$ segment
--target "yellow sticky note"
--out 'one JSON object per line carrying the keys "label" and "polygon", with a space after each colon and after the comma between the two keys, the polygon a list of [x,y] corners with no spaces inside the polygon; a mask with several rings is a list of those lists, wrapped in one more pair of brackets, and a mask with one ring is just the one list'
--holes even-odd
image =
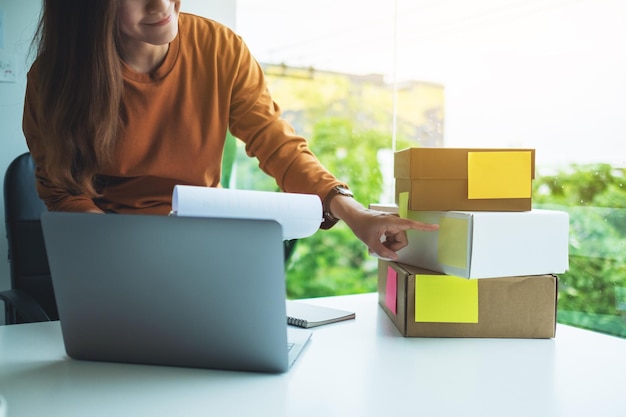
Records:
{"label": "yellow sticky note", "polygon": [[438,262],[441,264],[463,269],[467,268],[468,264],[468,219],[460,218],[444,217],[440,220],[437,252]]}
{"label": "yellow sticky note", "polygon": [[407,218],[408,216],[409,194],[408,192],[401,192],[403,193],[399,193],[398,199],[398,203],[399,217],[403,218]]}
{"label": "yellow sticky note", "polygon": [[427,322],[478,323],[478,280],[466,279],[449,275],[415,275],[415,322]]}
{"label": "yellow sticky note", "polygon": [[531,198],[532,186],[532,155],[530,151],[497,151],[483,152],[468,152],[468,199],[475,199],[526,198]]}

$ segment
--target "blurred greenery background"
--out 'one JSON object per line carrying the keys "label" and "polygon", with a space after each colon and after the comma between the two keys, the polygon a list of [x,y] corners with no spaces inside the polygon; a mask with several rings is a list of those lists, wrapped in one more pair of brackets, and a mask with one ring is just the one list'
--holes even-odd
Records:
{"label": "blurred greenery background", "polygon": [[605,164],[592,165],[573,165],[551,174],[539,175],[534,182],[533,206],[567,211],[570,216],[569,252],[570,270],[560,276],[558,308],[558,321],[619,336],[626,337],[626,170],[614,168]]}
{"label": "blurred greenery background", "polygon": [[[558,321],[626,338],[626,170],[603,164],[544,169],[538,166],[533,186],[533,207],[567,211],[570,216],[570,270],[559,277]],[[416,132],[423,136],[441,128],[428,117],[402,125],[393,120],[390,111],[393,100],[392,92],[360,85],[355,89],[354,83],[338,77],[321,78],[314,82],[305,77],[287,78],[270,76],[270,82],[288,109],[283,115],[309,142],[311,148],[325,166],[339,178],[349,184],[357,199],[365,205],[381,202],[380,197],[386,192],[380,160],[381,152],[391,152],[392,142],[397,149],[420,145]],[[368,255],[366,248],[341,221],[333,228],[298,241],[286,264],[288,298],[303,298],[371,292],[376,291],[377,259]],[[247,157],[241,143],[230,137],[225,160],[234,163],[233,169],[224,171],[224,185],[246,189],[278,190],[275,181],[261,172],[255,159]],[[443,103],[432,96],[422,110],[424,114],[440,114]],[[393,123],[399,126],[394,137],[388,131]],[[367,88],[376,92],[364,94]]]}

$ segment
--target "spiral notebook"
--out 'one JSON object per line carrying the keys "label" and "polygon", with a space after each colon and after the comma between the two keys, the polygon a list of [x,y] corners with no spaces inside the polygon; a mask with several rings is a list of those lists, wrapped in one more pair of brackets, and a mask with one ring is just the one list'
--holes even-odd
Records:
{"label": "spiral notebook", "polygon": [[304,328],[310,328],[337,322],[354,319],[356,316],[354,312],[314,305],[299,301],[287,300],[286,306],[287,324]]}

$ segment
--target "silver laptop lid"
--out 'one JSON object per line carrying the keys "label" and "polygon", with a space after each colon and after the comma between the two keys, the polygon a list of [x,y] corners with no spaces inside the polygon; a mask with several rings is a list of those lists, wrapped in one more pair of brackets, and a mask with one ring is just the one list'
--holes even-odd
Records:
{"label": "silver laptop lid", "polygon": [[288,369],[287,337],[282,230],[279,224],[270,220],[217,219],[157,216],[46,212],[41,219],[66,350],[69,356],[77,359],[266,372],[282,372]]}

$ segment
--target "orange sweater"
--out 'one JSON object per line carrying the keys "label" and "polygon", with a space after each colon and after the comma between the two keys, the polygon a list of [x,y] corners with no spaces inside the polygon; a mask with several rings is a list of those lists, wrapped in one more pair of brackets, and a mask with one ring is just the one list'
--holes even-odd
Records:
{"label": "orange sweater", "polygon": [[[280,111],[268,92],[262,70],[252,56],[241,38],[226,27],[212,20],[181,13],[179,20],[179,34],[171,44],[164,63],[152,74],[138,74],[124,64],[124,85],[123,104],[129,115],[117,150],[116,164],[104,167],[97,180],[104,183],[103,198],[95,201],[87,196],[76,196],[51,183],[43,169],[37,168],[38,192],[51,211],[84,211],[96,208],[121,213],[142,213],[167,214],[171,209],[173,185],[182,184],[218,187],[226,132],[229,127],[233,135],[245,142],[248,155],[258,158],[260,168],[276,179],[278,186],[284,191],[319,195],[322,200],[332,187],[342,183],[325,169],[309,149],[305,139],[295,134],[291,126],[280,118]],[[41,142],[41,126],[35,113],[37,96],[30,70],[26,95],[23,129],[29,147],[38,168],[46,157],[46,151]]]}

